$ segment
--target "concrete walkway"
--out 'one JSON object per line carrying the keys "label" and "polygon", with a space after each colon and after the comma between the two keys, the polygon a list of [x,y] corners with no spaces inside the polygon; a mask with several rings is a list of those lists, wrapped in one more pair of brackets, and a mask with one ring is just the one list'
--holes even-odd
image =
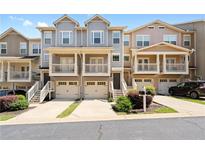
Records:
{"label": "concrete walkway", "polygon": [[172,108],[178,111],[179,113],[193,116],[205,116],[205,105],[201,105],[201,104],[194,103],[187,101],[182,100],[175,98],[167,96],[155,96],[154,99],[154,101],[158,103]]}
{"label": "concrete walkway", "polygon": [[81,102],[81,103],[73,113],[67,118],[65,119],[75,120],[92,119],[107,118],[115,118],[117,117],[116,113],[112,110],[110,103],[109,103],[105,100],[99,100],[95,99],[97,100],[85,100]]}

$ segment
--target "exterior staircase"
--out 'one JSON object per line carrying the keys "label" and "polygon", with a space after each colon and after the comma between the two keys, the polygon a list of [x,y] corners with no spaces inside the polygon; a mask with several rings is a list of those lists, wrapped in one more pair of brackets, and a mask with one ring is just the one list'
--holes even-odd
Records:
{"label": "exterior staircase", "polygon": [[39,103],[40,101],[40,92],[42,91],[38,90],[35,94],[30,101],[30,103]]}
{"label": "exterior staircase", "polygon": [[114,89],[113,98],[115,99],[120,96],[123,96],[123,93],[121,89]]}

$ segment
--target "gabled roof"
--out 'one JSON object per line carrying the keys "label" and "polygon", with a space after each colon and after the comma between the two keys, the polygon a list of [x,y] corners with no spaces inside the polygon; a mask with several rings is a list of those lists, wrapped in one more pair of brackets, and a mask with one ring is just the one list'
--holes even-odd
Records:
{"label": "gabled roof", "polygon": [[78,26],[79,26],[79,24],[76,20],[72,18],[67,15],[63,15],[63,16],[59,18],[55,21],[54,22],[53,24],[55,25],[60,22],[64,19],[66,19],[70,20]]}
{"label": "gabled roof", "polygon": [[153,45],[146,47],[138,49],[137,50],[138,52],[141,51],[149,49],[154,47],[163,45],[174,48],[180,50],[187,52],[190,52],[188,53],[192,52],[192,50],[179,46],[164,42],[159,42],[161,43],[157,43]]}
{"label": "gabled roof", "polygon": [[88,23],[97,18],[101,19],[103,21],[108,25],[110,25],[110,22],[106,19],[100,15],[97,14],[95,15],[89,19],[84,22],[87,27],[87,25]]}
{"label": "gabled roof", "polygon": [[1,39],[6,36],[11,32],[14,31],[15,32],[24,38],[28,40],[30,38],[28,38],[13,28],[11,27],[8,29],[0,35],[0,39]]}
{"label": "gabled roof", "polygon": [[152,22],[141,26],[131,30],[127,31],[127,33],[128,33],[132,32],[137,31],[148,26],[150,26],[154,24],[160,24],[171,29],[181,32],[186,32],[186,31],[182,29],[169,24],[160,20],[156,20]]}

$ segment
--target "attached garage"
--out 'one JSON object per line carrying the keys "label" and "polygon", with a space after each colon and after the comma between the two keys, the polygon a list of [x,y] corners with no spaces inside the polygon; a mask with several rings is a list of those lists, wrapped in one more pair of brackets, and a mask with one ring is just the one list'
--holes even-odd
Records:
{"label": "attached garage", "polygon": [[56,84],[56,98],[72,99],[76,99],[79,98],[79,86],[78,81],[57,81]]}
{"label": "attached garage", "polygon": [[168,91],[169,87],[176,86],[178,82],[178,80],[176,79],[168,79],[164,78],[166,79],[159,79],[158,86],[158,93],[161,94],[168,95],[169,94]]}
{"label": "attached garage", "polygon": [[100,98],[104,99],[108,97],[108,83],[105,81],[87,81],[85,82],[84,91],[85,99],[93,99],[91,98],[102,99]]}
{"label": "attached garage", "polygon": [[135,83],[137,84],[137,88],[138,90],[142,90],[144,86],[153,86],[154,84],[153,83],[153,79],[135,79]]}

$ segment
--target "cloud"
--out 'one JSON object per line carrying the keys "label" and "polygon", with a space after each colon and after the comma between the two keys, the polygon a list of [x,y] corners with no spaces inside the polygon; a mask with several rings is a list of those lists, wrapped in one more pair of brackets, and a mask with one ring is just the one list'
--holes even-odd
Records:
{"label": "cloud", "polygon": [[22,23],[23,26],[33,26],[33,24],[30,20],[19,17],[13,16],[9,16],[9,19],[13,21],[17,21]]}
{"label": "cloud", "polygon": [[12,20],[15,20],[23,22],[24,20],[25,19],[14,16],[10,16],[8,17]]}
{"label": "cloud", "polygon": [[26,20],[23,22],[23,26],[32,26],[33,24],[30,20]]}
{"label": "cloud", "polygon": [[37,27],[48,27],[47,23],[43,22],[38,22],[37,25]]}

